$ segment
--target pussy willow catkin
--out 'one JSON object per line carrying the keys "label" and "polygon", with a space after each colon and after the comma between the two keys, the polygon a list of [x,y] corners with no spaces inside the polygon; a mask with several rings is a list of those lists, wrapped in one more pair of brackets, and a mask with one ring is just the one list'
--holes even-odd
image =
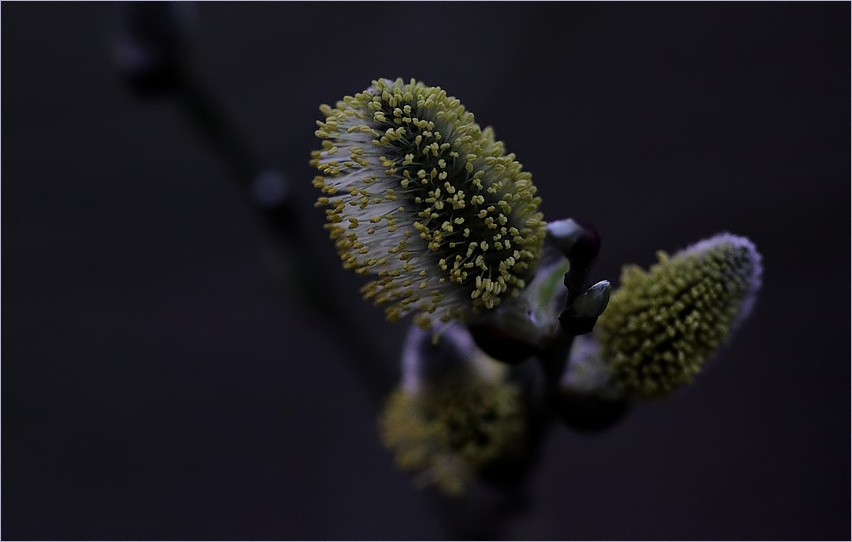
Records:
{"label": "pussy willow catkin", "polygon": [[646,272],[635,266],[624,267],[620,286],[614,293],[596,328],[611,381],[625,393],[645,397],[662,396],[690,382],[749,314],[761,284],[762,265],[760,256],[750,239],[729,234],[721,234],[695,244],[670,257],[664,253],[658,253],[659,262]]}
{"label": "pussy willow catkin", "polygon": [[380,79],[364,92],[343,98],[334,108],[325,105],[320,108],[325,117],[315,134],[322,139],[322,150],[313,151],[311,163],[322,173],[313,182],[323,193],[316,205],[327,207],[328,228],[345,267],[377,277],[363,288],[364,296],[386,306],[386,315],[391,322],[413,311],[419,312],[417,322],[427,328],[434,319],[446,321],[493,308],[507,296],[517,296],[536,266],[544,237],[544,224],[531,177],[495,137],[491,128],[481,129],[459,101],[440,88],[412,81]]}

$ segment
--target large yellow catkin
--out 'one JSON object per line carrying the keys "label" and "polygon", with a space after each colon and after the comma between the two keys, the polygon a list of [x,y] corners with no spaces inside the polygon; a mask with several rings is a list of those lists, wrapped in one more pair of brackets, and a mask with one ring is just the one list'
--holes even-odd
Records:
{"label": "large yellow catkin", "polygon": [[365,91],[342,99],[334,108],[325,105],[320,108],[326,119],[318,122],[317,136],[322,139],[322,149],[312,152],[311,164],[321,172],[312,182],[323,193],[316,205],[326,207],[327,227],[345,267],[375,277],[362,289],[365,297],[386,306],[386,315],[391,322],[412,312],[419,312],[418,323],[427,327],[435,320],[465,319],[468,315],[496,307],[506,296],[517,296],[534,270],[543,244],[545,227],[531,177],[495,137],[491,128],[481,129],[471,113],[439,87],[429,87],[420,82],[380,79]]}

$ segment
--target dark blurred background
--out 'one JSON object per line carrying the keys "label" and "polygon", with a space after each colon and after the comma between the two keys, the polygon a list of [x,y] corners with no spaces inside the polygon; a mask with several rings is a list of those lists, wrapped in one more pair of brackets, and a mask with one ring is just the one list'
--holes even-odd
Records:
{"label": "dark blurred background", "polygon": [[[764,286],[752,319],[693,386],[661,401],[639,405],[621,424],[597,436],[556,428],[527,482],[532,504],[502,530],[509,539],[850,539],[850,3],[440,3],[208,3],[192,7],[186,44],[191,71],[263,167],[277,168],[290,179],[296,204],[316,227],[311,242],[329,285],[341,288],[340,313],[378,341],[377,353],[393,357],[406,331],[357,298],[357,278],[343,271],[322,228],[308,165],[319,105],[363,90],[377,77],[415,78],[445,88],[495,132],[533,175],[548,219],[579,216],[598,226],[604,245],[592,278],[617,281],[622,263],[650,265],[658,248],[671,252],[722,230],[751,237],[765,258]],[[301,305],[288,271],[291,260],[249,203],[225,156],[209,145],[169,96],[139,96],[118,74],[111,51],[120,14],[111,3],[2,3],[2,538],[7,539],[435,539],[451,537],[429,497],[415,490],[378,442],[375,419],[387,381],[365,378],[347,335]]]}

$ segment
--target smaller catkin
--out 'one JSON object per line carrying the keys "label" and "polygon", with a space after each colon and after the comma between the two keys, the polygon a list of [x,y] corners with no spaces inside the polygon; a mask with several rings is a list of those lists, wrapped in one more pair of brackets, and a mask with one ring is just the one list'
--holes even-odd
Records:
{"label": "smaller catkin", "polygon": [[440,386],[430,387],[415,394],[401,388],[390,396],[380,420],[380,428],[384,443],[393,452],[400,468],[418,473],[417,481],[422,485],[435,485],[449,494],[461,494],[478,469],[490,462],[518,452],[524,437],[525,426],[520,389],[514,384],[500,381],[494,382],[459,379]]}
{"label": "smaller catkin", "polygon": [[658,253],[658,262],[646,272],[635,266],[626,266],[623,271],[620,286],[613,294],[607,308],[598,321],[596,332],[601,344],[609,378],[615,386],[627,394],[642,397],[659,397],[689,383],[749,313],[760,285],[762,269],[760,256],[749,239],[728,234],[721,234],[696,244],[670,257],[662,252]]}

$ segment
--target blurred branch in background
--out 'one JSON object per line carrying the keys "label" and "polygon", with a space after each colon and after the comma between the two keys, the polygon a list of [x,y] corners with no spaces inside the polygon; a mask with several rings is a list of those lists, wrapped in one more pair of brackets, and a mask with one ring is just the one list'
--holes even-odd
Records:
{"label": "blurred branch in background", "polygon": [[119,2],[112,5],[111,56],[113,64],[129,89],[142,100],[173,100],[197,132],[231,171],[246,202],[261,215],[264,223],[277,242],[277,248],[282,252],[288,273],[297,281],[289,286],[304,302],[304,309],[314,312],[350,347],[345,354],[356,363],[356,374],[360,376],[374,401],[379,401],[395,383],[396,376],[386,369],[394,364],[382,362],[373,334],[366,332],[358,318],[350,318],[333,281],[322,280],[328,273],[313,255],[314,249],[305,230],[305,211],[284,171],[265,165],[240,136],[229,116],[194,76],[188,45],[197,24],[199,4],[188,2]]}

